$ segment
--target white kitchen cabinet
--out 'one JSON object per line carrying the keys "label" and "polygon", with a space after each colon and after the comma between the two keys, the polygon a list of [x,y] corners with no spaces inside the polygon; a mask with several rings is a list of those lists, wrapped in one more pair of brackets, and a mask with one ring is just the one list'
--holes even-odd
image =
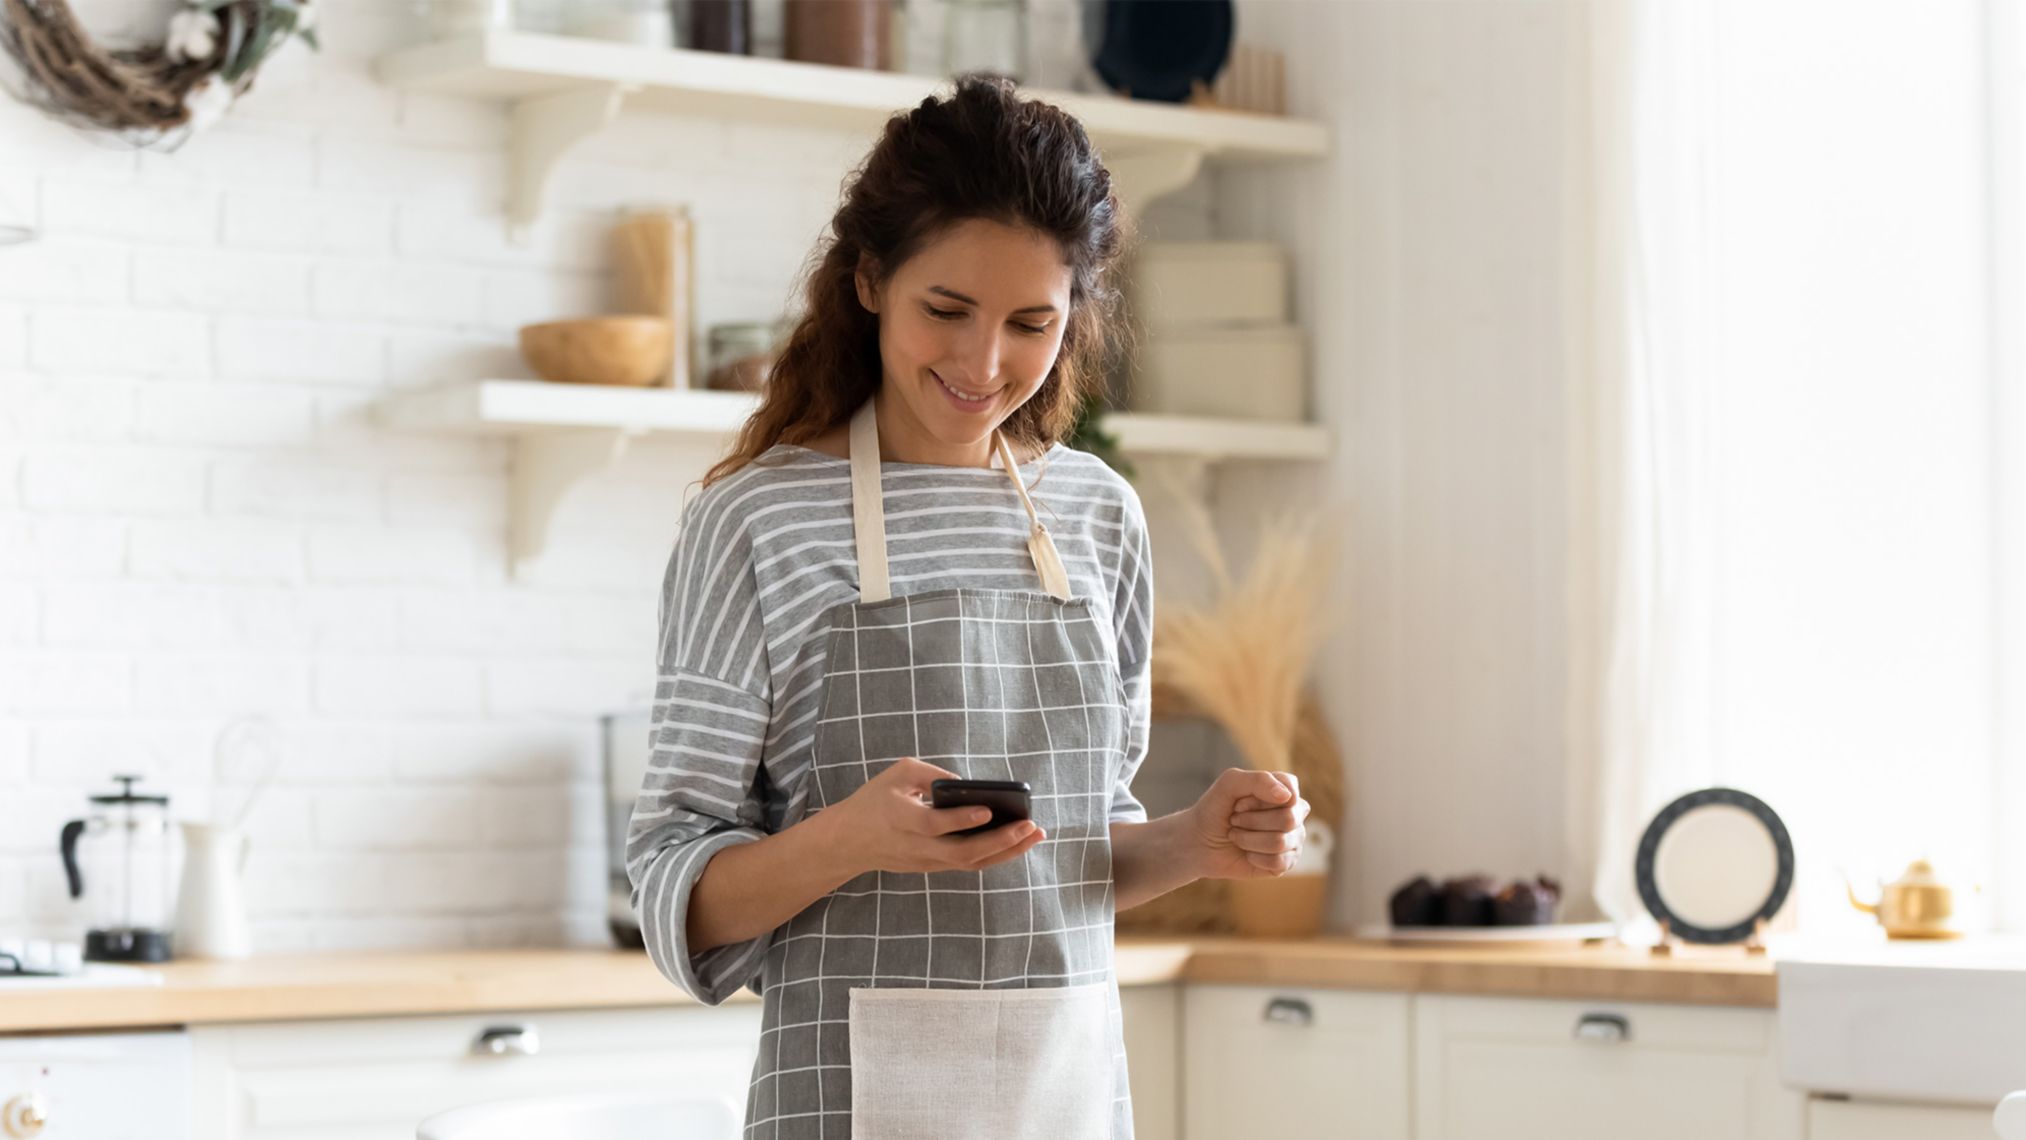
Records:
{"label": "white kitchen cabinet", "polygon": [[[219,1140],[411,1140],[418,1121],[437,1111],[483,1100],[601,1090],[689,1090],[722,1098],[741,1119],[760,1029],[757,1003],[715,1007],[333,1020],[192,1027],[196,1072],[196,1136]],[[1181,997],[1177,986],[1122,987],[1121,995],[1138,1140],[1178,1140]],[[499,1054],[480,1045],[490,1030],[499,1042]]]}
{"label": "white kitchen cabinet", "polygon": [[[477,1101],[578,1092],[639,1090],[692,1091],[726,1100],[740,1119],[759,1037],[760,1007],[756,1002],[722,1006],[306,1021],[266,1024],[192,1026],[196,1076],[195,1135],[215,1140],[413,1140],[418,1121],[438,1111]],[[499,1044],[495,1053],[483,1044],[489,1031]]]}
{"label": "white kitchen cabinet", "polygon": [[1805,1098],[1779,1083],[1774,1015],[1769,1011],[1662,1005],[1438,996],[1419,996],[1415,1010],[1415,1140],[1619,1140],[1633,1136],[1648,1140],[1803,1140]]}
{"label": "white kitchen cabinet", "polygon": [[1311,1137],[1340,1137],[1361,1140],[1408,1140],[1410,1112],[1410,999],[1407,995],[1270,987],[1190,985],[1184,992],[1183,1104],[1185,1140],[1304,1140]]}
{"label": "white kitchen cabinet", "polygon": [[191,1049],[187,1035],[177,1031],[0,1034],[0,1136],[57,1140],[192,1140],[203,1135],[190,1129]]}
{"label": "white kitchen cabinet", "polygon": [[1993,1109],[1890,1104],[1873,1102],[1815,1099],[1807,1104],[1808,1140],[1992,1140],[1993,1135]]}
{"label": "white kitchen cabinet", "polygon": [[1120,987],[1121,999],[1136,1140],[1181,1140],[1178,1122],[1182,1014],[1180,988],[1173,985]]}

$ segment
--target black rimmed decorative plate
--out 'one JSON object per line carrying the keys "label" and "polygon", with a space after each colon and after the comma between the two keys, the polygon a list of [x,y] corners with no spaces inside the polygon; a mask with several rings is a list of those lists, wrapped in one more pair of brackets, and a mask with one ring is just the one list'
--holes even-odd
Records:
{"label": "black rimmed decorative plate", "polygon": [[1688,793],[1670,803],[1654,817],[1641,839],[1635,861],[1635,881],[1644,906],[1676,937],[1696,944],[1729,944],[1748,940],[1761,920],[1771,918],[1785,902],[1793,882],[1795,856],[1788,830],[1775,812],[1759,798],[1735,789],[1717,787]]}

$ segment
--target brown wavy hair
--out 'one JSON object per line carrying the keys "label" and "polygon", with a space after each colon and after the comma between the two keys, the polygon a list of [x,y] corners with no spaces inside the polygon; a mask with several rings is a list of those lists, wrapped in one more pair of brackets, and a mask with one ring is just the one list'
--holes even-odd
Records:
{"label": "brown wavy hair", "polygon": [[933,97],[889,119],[879,140],[845,183],[841,202],[805,276],[803,308],[773,367],[759,407],[743,425],[729,454],[705,474],[705,487],[740,470],[777,443],[803,444],[838,426],[880,388],[882,375],[877,316],[861,306],[853,277],[863,260],[876,284],[884,284],[909,258],[961,221],[983,219],[1030,229],[1056,241],[1071,271],[1072,289],[1060,351],[1041,387],[1001,426],[1009,441],[1041,450],[1069,434],[1085,396],[1097,388],[1120,327],[1118,295],[1110,274],[1126,243],[1125,220],[1108,173],[1080,122],[1053,104],[1022,98],[1008,78],[967,74],[948,97]]}

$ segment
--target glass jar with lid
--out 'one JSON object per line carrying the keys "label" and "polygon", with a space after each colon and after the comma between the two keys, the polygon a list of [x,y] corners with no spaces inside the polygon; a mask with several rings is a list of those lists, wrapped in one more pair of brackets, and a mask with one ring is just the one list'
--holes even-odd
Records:
{"label": "glass jar with lid", "polygon": [[777,354],[784,326],[775,322],[731,322],[712,325],[707,334],[706,387],[718,390],[757,392],[763,389]]}
{"label": "glass jar with lid", "polygon": [[1020,80],[1026,76],[1028,57],[1028,25],[1026,0],[947,0],[944,9],[944,71],[952,76],[973,72],[989,72]]}

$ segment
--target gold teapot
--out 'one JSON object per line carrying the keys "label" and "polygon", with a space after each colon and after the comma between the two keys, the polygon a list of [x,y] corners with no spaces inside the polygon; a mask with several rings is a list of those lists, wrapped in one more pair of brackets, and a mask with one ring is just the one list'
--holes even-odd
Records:
{"label": "gold teapot", "polygon": [[1881,885],[1879,900],[1874,904],[1860,900],[1846,878],[1846,891],[1853,906],[1876,917],[1891,939],[1916,939],[1935,940],[1959,938],[1963,932],[1956,924],[1953,889],[1938,878],[1928,860],[1918,859],[1911,863],[1905,873],[1892,883]]}

